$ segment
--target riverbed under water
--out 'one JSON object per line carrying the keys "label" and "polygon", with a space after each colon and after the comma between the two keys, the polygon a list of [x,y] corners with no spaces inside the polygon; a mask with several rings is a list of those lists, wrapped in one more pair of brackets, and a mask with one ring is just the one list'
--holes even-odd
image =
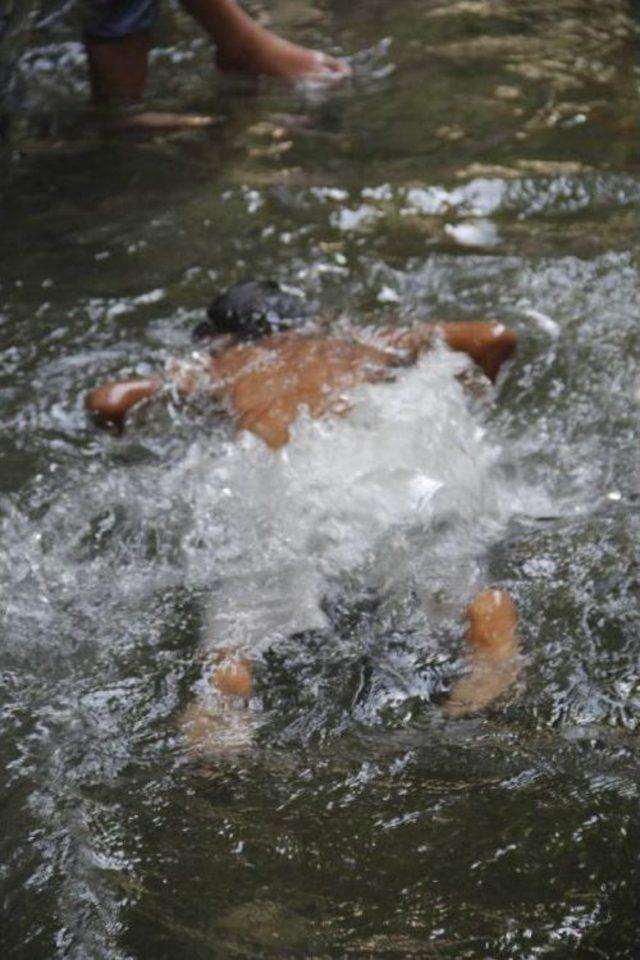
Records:
{"label": "riverbed under water", "polygon": [[[103,135],[87,118],[84,67],[73,15],[15,16],[7,141],[3,147],[0,291],[0,606],[0,694],[2,957],[99,960],[249,957],[585,958],[636,958],[640,950],[638,778],[640,713],[638,416],[640,405],[640,64],[635,7],[620,0],[456,0],[277,2],[268,6],[272,24],[296,40],[352,56],[353,80],[331,94],[216,79],[206,46],[184,15],[166,9],[153,56],[149,107],[214,113],[212,129],[192,133]],[[274,456],[253,437],[234,438],[225,416],[204,402],[138,411],[124,436],[98,432],[86,418],[82,397],[100,379],[149,371],[191,350],[189,333],[215,291],[248,276],[272,277],[299,289],[333,327],[475,317],[495,318],[519,333],[519,351],[489,396],[469,395],[452,375],[461,361],[440,351],[395,382],[357,391],[352,416],[336,423],[300,421],[288,451]],[[475,718],[447,720],[441,705],[464,665],[463,605],[485,583],[508,589],[519,607],[525,666],[515,695]],[[222,620],[258,653],[257,686],[239,742],[196,759],[186,751],[179,719],[200,688],[199,646]]]}

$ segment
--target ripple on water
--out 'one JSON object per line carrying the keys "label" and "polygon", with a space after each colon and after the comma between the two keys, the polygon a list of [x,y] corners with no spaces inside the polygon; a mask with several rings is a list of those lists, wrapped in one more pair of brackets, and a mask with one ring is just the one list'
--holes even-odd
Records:
{"label": "ripple on water", "polygon": [[[0,749],[4,833],[0,868],[10,956],[86,958],[260,956],[633,957],[638,938],[638,477],[637,29],[623,0],[489,3],[359,0],[299,27],[300,40],[360,50],[353,84],[324,101],[264,85],[255,96],[211,87],[208,48],[169,12],[170,38],[153,59],[150,104],[224,116],[209,134],[101,140],[82,115],[86,79],[77,34],[58,14],[38,29],[31,2],[12,5],[17,68],[11,74],[13,156],[3,185],[2,378]],[[495,407],[467,401],[449,375],[455,360],[437,357],[385,392],[360,391],[352,420],[339,424],[300,422],[291,449],[276,461],[249,438],[237,442],[205,405],[139,415],[125,438],[97,436],[85,422],[81,393],[98,378],[161,366],[166,351],[181,352],[211,290],[249,272],[294,282],[339,324],[486,315],[518,329],[519,356],[501,380]],[[268,622],[274,641],[260,660],[253,714],[259,725],[250,748],[193,765],[178,735],[178,719],[198,685],[198,647],[217,620],[238,624],[241,615],[262,650]],[[462,663],[461,597],[485,581],[504,585],[518,602],[526,661],[522,690],[501,709],[453,724],[438,709]],[[303,636],[276,638],[284,623],[308,628]],[[449,429],[427,430],[430,415]]]}

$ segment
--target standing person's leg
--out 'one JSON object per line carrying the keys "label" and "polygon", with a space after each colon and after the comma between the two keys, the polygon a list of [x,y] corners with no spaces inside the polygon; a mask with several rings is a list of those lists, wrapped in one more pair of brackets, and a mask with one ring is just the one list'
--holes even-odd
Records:
{"label": "standing person's leg", "polygon": [[[182,0],[183,5],[203,28],[216,48],[216,62],[220,70],[285,78],[307,76],[338,79],[349,71],[343,62],[285,40],[260,26],[245,13],[235,0]],[[157,12],[157,0],[87,0],[89,10],[85,28],[85,43],[88,57],[93,98],[98,102],[127,102],[139,100],[144,93],[150,44],[149,33]]]}
{"label": "standing person's leg", "polygon": [[92,94],[95,101],[123,103],[139,100],[143,95],[147,73],[148,54],[150,47],[150,30],[157,12],[157,0],[89,0],[84,37],[88,60]]}

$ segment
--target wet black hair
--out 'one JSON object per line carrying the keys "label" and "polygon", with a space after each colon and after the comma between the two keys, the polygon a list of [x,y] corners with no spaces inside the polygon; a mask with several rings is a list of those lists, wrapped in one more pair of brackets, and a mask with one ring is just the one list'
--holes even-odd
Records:
{"label": "wet black hair", "polygon": [[196,326],[192,333],[193,340],[200,341],[230,333],[235,339],[243,341],[255,339],[299,324],[309,313],[303,298],[282,290],[276,281],[247,281],[232,286],[213,300],[207,310],[207,319]]}

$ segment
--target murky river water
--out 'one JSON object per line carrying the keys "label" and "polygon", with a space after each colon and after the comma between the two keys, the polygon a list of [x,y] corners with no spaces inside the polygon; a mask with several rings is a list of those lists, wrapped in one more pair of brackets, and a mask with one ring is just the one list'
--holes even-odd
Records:
{"label": "murky river water", "polygon": [[[182,16],[168,9],[159,30],[149,95],[153,107],[213,111],[220,122],[208,133],[102,137],[84,121],[85,77],[72,12],[35,27],[25,6],[15,17],[9,45],[14,58],[2,172],[0,517],[2,522],[0,692],[2,955],[23,959],[216,957],[636,958],[640,953],[638,780],[640,704],[638,430],[640,399],[639,167],[640,65],[634,8],[621,0],[511,0],[278,2],[270,6],[273,22],[295,39],[354,56],[354,81],[327,98],[212,78],[206,46]],[[490,316],[516,329],[521,344],[492,401],[465,400],[442,356],[429,360],[386,394],[361,391],[352,420],[335,425],[302,423],[284,460],[232,436],[224,419],[201,405],[141,412],[123,438],[97,433],[84,417],[83,394],[97,381],[120,373],[144,372],[189,349],[189,332],[215,290],[247,275],[274,277],[300,288],[326,314],[352,323]],[[178,720],[199,686],[198,645],[220,608],[248,618],[256,637],[269,611],[261,576],[288,566],[305,575],[312,607],[322,597],[323,632],[271,644],[260,659],[251,743],[195,763],[186,754]],[[447,721],[440,705],[464,665],[461,611],[473,588],[488,582],[507,588],[518,602],[527,668],[514,700],[474,718]]]}

